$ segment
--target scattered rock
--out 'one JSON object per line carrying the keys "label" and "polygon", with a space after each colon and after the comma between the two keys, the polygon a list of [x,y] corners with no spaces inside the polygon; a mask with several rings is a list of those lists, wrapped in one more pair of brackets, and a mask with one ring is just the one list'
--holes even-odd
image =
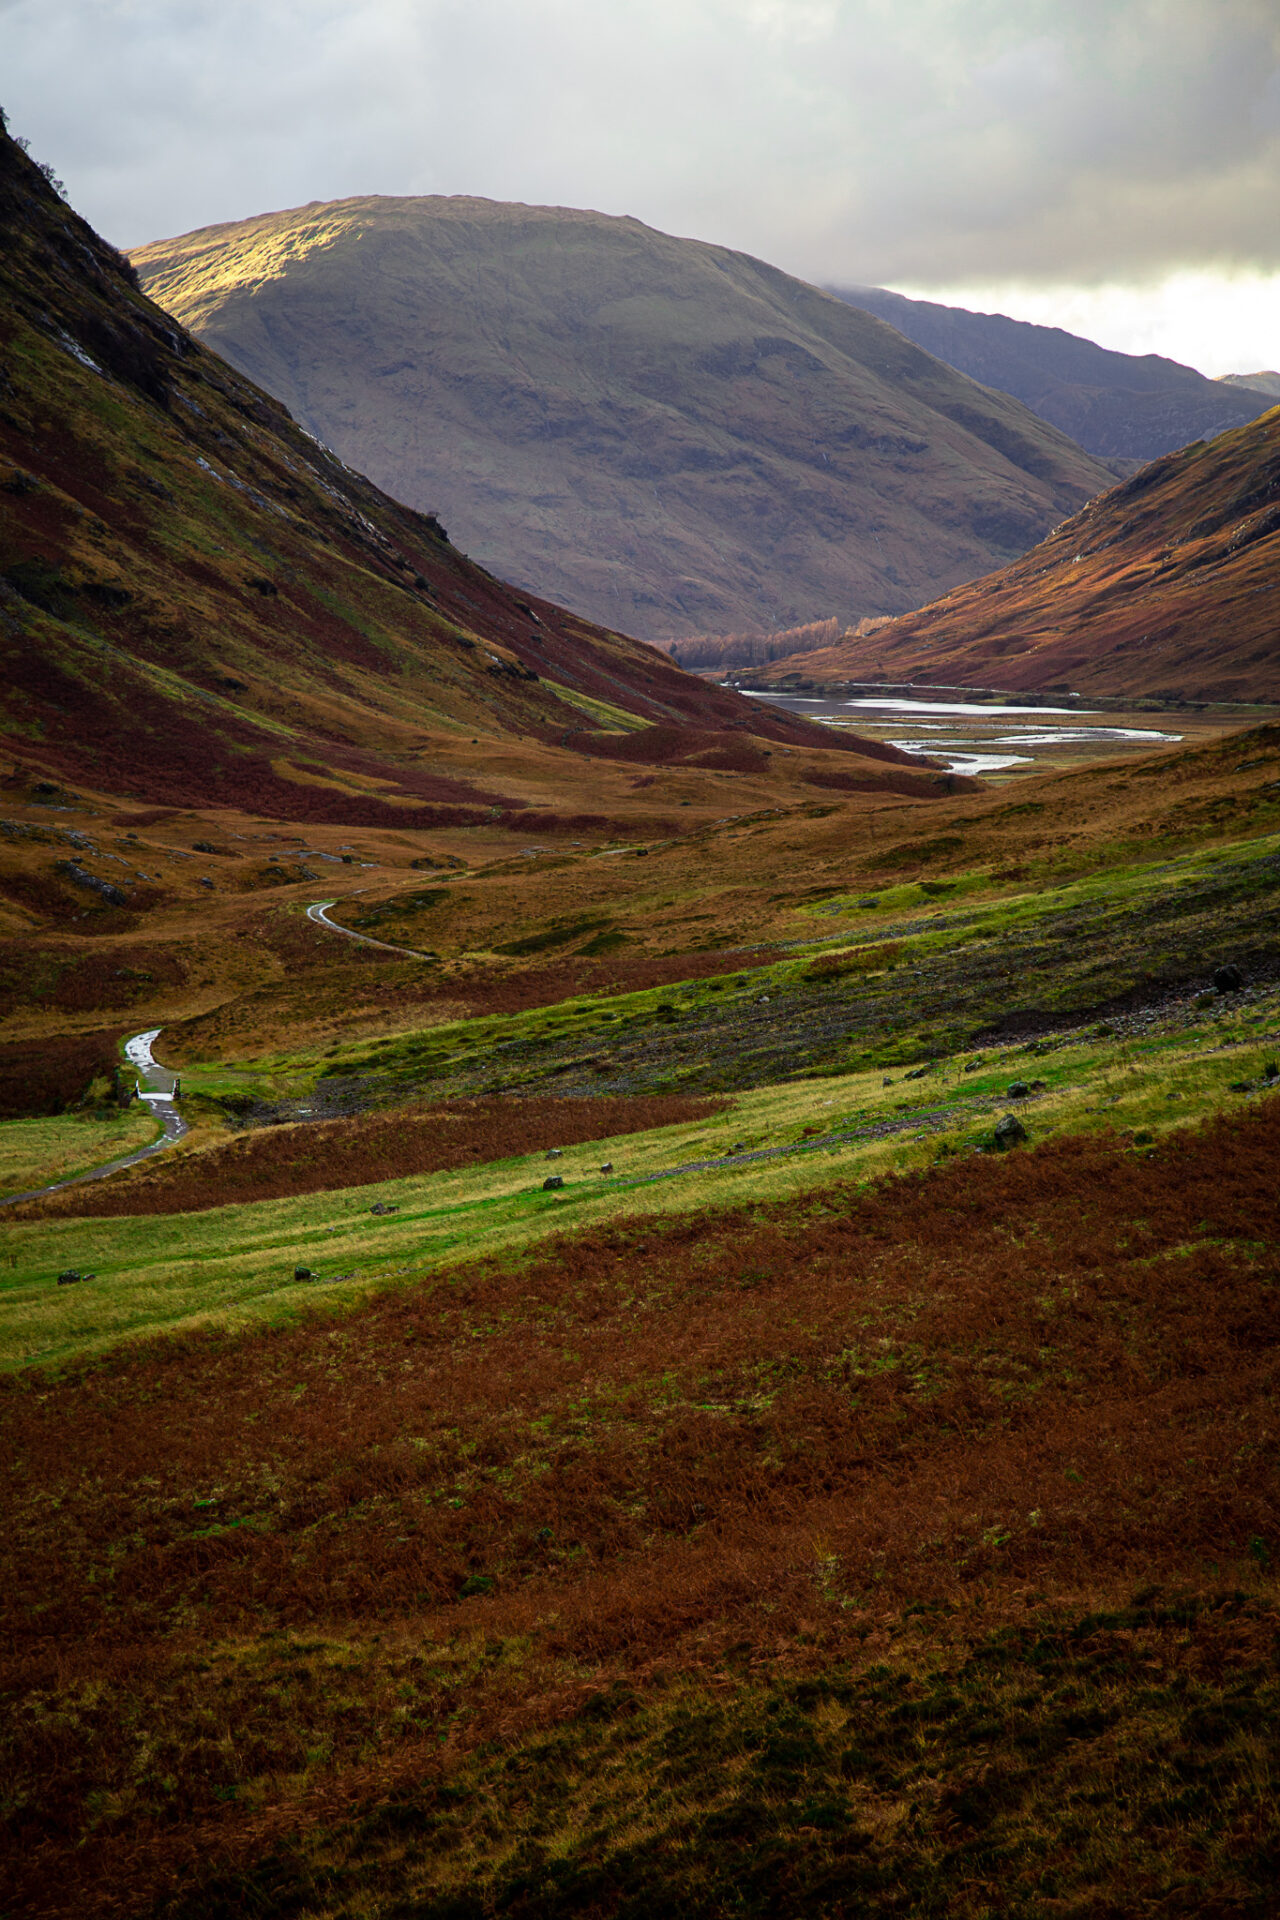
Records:
{"label": "scattered rock", "polygon": [[368,1209],[372,1215],[381,1216],[393,1214],[399,1211],[399,1205],[377,1202]]}
{"label": "scattered rock", "polygon": [[203,877],[199,879],[198,884],[203,887],[210,890],[214,890],[214,882],[209,877]]}
{"label": "scattered rock", "polygon": [[1254,1083],[1247,1080],[1241,1080],[1229,1084],[1229,1090],[1236,1093],[1248,1093],[1254,1090]]}
{"label": "scattered rock", "polygon": [[123,891],[104,879],[90,873],[73,861],[60,861],[55,864],[56,870],[77,886],[96,894],[110,905],[123,906],[128,905],[128,897]]}
{"label": "scattered rock", "polygon": [[981,1070],[985,1063],[981,1058],[975,1058],[967,1062],[963,1070],[966,1074],[975,1072]]}
{"label": "scattered rock", "polygon": [[1008,1113],[995,1125],[994,1138],[997,1149],[1002,1151],[1027,1141],[1029,1137],[1027,1130],[1021,1121],[1014,1115]]}
{"label": "scattered rock", "polygon": [[736,1153],[745,1151],[747,1146],[746,1141],[738,1141],[733,1144],[731,1151]]}
{"label": "scattered rock", "polygon": [[547,1177],[543,1183],[543,1191],[554,1191],[564,1188],[565,1183],[563,1175],[556,1174]]}
{"label": "scattered rock", "polygon": [[294,1282],[308,1282],[312,1280],[313,1276],[312,1269],[306,1266],[296,1266],[293,1275]]}
{"label": "scattered rock", "polygon": [[1214,969],[1212,980],[1214,989],[1220,994],[1239,992],[1245,985],[1244,974],[1238,966],[1232,963],[1228,963]]}
{"label": "scattered rock", "polygon": [[545,1153],[545,1158],[552,1159],[563,1157],[563,1150],[557,1149],[550,1149]]}
{"label": "scattered rock", "polygon": [[927,1076],[933,1069],[932,1063],[928,1063],[904,1074],[904,1080],[917,1080]]}
{"label": "scattered rock", "polygon": [[603,1174],[611,1174],[614,1170],[614,1166],[612,1162],[601,1164],[599,1171]]}
{"label": "scattered rock", "polygon": [[1029,1093],[1034,1094],[1043,1092],[1047,1090],[1047,1084],[1042,1080],[1037,1079],[1029,1083]]}
{"label": "scattered rock", "polygon": [[858,908],[865,909],[871,909],[878,908],[879,904],[879,897],[865,897],[857,900],[855,904]]}
{"label": "scattered rock", "polygon": [[1007,1086],[1007,1097],[1011,1099],[1022,1099],[1028,1097],[1031,1090],[1027,1083],[1016,1081]]}
{"label": "scattered rock", "polygon": [[90,1273],[85,1273],[75,1269],[67,1269],[57,1275],[57,1285],[62,1286],[75,1284],[95,1277]]}

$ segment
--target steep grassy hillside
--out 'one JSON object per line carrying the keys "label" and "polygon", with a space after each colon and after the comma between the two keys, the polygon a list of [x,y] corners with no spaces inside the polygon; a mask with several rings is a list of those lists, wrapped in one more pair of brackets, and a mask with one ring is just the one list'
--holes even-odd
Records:
{"label": "steep grassy hillside", "polygon": [[457,198],[369,198],[299,208],[155,243],[133,256],[148,290],[167,310],[287,404],[304,423],[401,500],[440,510],[460,543],[498,573],[645,638],[901,610],[1022,550],[1112,476],[1014,401],[977,388],[881,324],[752,258],[598,214]]}
{"label": "steep grassy hillside", "polygon": [[585,750],[596,756],[598,792],[623,784],[609,757],[671,762],[742,750],[744,732],[821,749],[835,744],[821,729],[780,726],[729,694],[700,685],[648,648],[516,594],[456,552],[439,523],[400,507],[314,442],[277,404],[176,328],[132,284],[132,269],[65,206],[17,144],[0,133],[0,628],[3,727],[18,765],[142,801],[251,808],[289,820],[412,827],[487,821],[528,805],[517,751],[499,781],[478,771],[497,740],[548,768]]}
{"label": "steep grassy hillside", "polygon": [[1164,457],[1092,503],[1019,561],[865,636],[846,635],[837,647],[794,656],[758,671],[757,683],[789,684],[887,680],[1019,690],[1043,689],[1204,701],[1276,701],[1280,692],[1280,409],[1247,426]]}
{"label": "steep grassy hillside", "polygon": [[883,289],[831,289],[843,300],[888,322],[927,351],[982,384],[1010,394],[1101,459],[1150,460],[1197,440],[1249,422],[1267,409],[1265,394],[1250,390],[1254,376],[1217,381],[1159,355],[1132,355],[1106,349],[1064,330],[909,298]]}

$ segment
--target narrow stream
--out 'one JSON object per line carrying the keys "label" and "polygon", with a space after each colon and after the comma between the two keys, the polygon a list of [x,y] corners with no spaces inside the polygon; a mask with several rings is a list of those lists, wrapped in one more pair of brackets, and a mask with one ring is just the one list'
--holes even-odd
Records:
{"label": "narrow stream", "polygon": [[28,1191],[7,1196],[0,1201],[1,1208],[66,1188],[102,1178],[135,1164],[175,1144],[189,1130],[176,1105],[177,1076],[154,1059],[152,1047],[162,1029],[156,1028],[134,1035],[125,1043],[125,1054],[138,1076],[138,1095],[163,1126],[163,1136],[150,1144],[92,1170]]}

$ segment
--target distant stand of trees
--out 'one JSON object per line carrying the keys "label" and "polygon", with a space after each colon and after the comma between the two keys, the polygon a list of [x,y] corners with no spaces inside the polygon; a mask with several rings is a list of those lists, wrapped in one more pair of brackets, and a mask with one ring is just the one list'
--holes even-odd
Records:
{"label": "distant stand of trees", "polygon": [[760,666],[794,654],[835,646],[843,637],[863,637],[886,624],[894,616],[866,617],[842,632],[838,620],[834,617],[775,631],[692,636],[688,638],[657,643],[679,665],[686,669],[724,669]]}

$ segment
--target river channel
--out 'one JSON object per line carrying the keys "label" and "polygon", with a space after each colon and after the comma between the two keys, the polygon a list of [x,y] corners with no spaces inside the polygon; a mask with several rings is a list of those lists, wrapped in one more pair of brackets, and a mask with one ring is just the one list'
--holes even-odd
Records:
{"label": "river channel", "polygon": [[1138,711],[1103,710],[1080,703],[1047,705],[942,697],[946,690],[921,689],[920,695],[860,693],[852,698],[743,691],[746,696],[823,724],[853,731],[943,764],[951,771],[999,782],[1033,772],[1090,764],[1183,743],[1194,744],[1271,716],[1271,709]]}

